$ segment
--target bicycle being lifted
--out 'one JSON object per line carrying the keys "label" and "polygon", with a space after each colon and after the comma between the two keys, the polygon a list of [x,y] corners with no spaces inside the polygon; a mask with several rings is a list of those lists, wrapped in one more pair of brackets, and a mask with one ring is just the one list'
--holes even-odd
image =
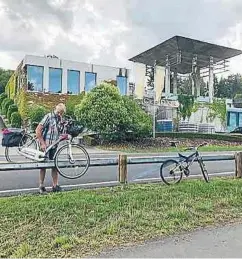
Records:
{"label": "bicycle being lifted", "polygon": [[164,183],[168,185],[180,183],[184,174],[187,178],[190,174],[190,167],[196,159],[198,163],[205,181],[209,183],[209,178],[208,173],[202,158],[197,150],[201,147],[207,145],[207,143],[204,143],[196,147],[190,147],[184,150],[187,151],[194,151],[193,153],[188,156],[186,156],[180,153],[177,147],[177,142],[174,141],[169,143],[173,146],[177,148],[179,159],[178,161],[172,159],[168,160],[167,160],[161,165],[160,170],[160,176]]}
{"label": "bicycle being lifted", "polygon": [[[79,144],[73,143],[73,139],[79,135],[83,131],[83,127],[75,125],[75,121],[71,117],[67,117],[62,124],[62,133],[59,138],[44,151],[40,151],[40,147],[38,142],[35,136],[31,136],[26,130],[22,130],[17,132],[12,132],[7,129],[3,130],[2,146],[5,146],[5,157],[8,162],[17,163],[16,158],[16,153],[20,155],[24,158],[29,159],[36,162],[41,162],[48,161],[48,153],[53,147],[57,146],[57,150],[54,157],[54,164],[57,169],[59,174],[68,179],[76,179],[84,175],[87,171],[90,165],[90,158],[88,153],[84,147]],[[11,149],[16,148],[14,153],[11,154]]]}

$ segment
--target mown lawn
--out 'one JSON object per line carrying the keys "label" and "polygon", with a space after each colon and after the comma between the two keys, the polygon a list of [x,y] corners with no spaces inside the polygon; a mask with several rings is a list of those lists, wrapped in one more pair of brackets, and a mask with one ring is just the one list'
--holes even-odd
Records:
{"label": "mown lawn", "polygon": [[[159,147],[161,148],[152,147],[142,148],[136,147],[116,146],[115,145],[112,147],[110,146],[106,147],[104,146],[100,147],[101,149],[114,151],[118,151],[128,153],[160,153],[173,152],[177,152],[177,149],[172,147]],[[242,145],[240,146],[228,146],[230,145],[225,146],[209,145],[210,146],[206,146],[199,148],[199,151],[207,152],[226,151],[242,151]],[[179,147],[179,150],[184,152],[185,147]]]}
{"label": "mown lawn", "polygon": [[169,187],[161,184],[131,185],[123,189],[121,187],[74,191],[44,196],[33,195],[20,197],[0,198],[0,257],[80,257],[95,254],[106,248],[110,248],[120,245],[128,244],[190,230],[202,226],[242,219],[242,181],[237,179],[219,179],[213,180],[208,184],[201,180],[185,181],[176,186]]}

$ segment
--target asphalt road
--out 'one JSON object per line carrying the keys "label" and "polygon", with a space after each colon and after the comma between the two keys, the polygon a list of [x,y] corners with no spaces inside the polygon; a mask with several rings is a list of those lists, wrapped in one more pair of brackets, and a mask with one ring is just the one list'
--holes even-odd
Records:
{"label": "asphalt road", "polygon": [[241,242],[240,238],[242,234],[242,224],[238,224],[221,227],[200,230],[187,234],[176,236],[153,242],[147,242],[146,244],[132,247],[122,247],[124,248],[105,252],[99,255],[102,258],[241,258]]}
{"label": "asphalt road", "polygon": [[[21,171],[15,170],[17,171],[4,171],[0,172],[0,191],[9,190],[21,189],[34,188],[38,187],[38,182],[39,170],[35,170]],[[73,180],[69,180],[64,178],[60,176],[59,181],[60,185],[70,185],[90,183],[96,183],[112,181],[117,181],[118,172],[117,166],[111,166],[107,167],[90,167],[87,173],[82,177],[78,179]],[[145,165],[128,165],[128,180],[131,181],[138,179],[151,178],[159,178],[159,172],[160,164],[147,164]],[[219,161],[217,162],[206,162],[206,166],[209,173],[234,172],[234,161]],[[99,157],[105,158],[110,157],[117,157],[117,154],[105,154],[100,153],[96,154],[90,154],[91,159]],[[191,169],[191,174],[196,175],[201,174],[200,169],[196,162]],[[51,186],[51,178],[50,173],[47,173],[46,180],[46,186]],[[0,161],[5,161],[4,157],[0,155]],[[134,156],[133,154],[129,156]]]}

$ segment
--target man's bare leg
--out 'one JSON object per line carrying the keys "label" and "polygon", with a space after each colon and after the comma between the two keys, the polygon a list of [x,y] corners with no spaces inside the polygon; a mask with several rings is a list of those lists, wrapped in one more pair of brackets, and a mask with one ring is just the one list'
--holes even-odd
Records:
{"label": "man's bare leg", "polygon": [[53,168],[52,171],[53,187],[56,187],[58,184],[58,172],[56,168]]}
{"label": "man's bare leg", "polygon": [[44,182],[46,173],[46,169],[40,169],[39,184],[39,192],[42,193],[46,192],[46,190],[44,186]]}
{"label": "man's bare leg", "polygon": [[62,191],[62,189],[58,184],[58,172],[56,168],[53,168],[52,171],[53,187],[52,188],[53,192],[58,192]]}

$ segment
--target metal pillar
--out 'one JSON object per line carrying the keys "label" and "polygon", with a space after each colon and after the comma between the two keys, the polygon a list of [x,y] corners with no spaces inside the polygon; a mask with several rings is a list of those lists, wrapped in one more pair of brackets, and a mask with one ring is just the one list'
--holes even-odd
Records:
{"label": "metal pillar", "polygon": [[196,83],[197,67],[197,55],[194,55],[192,61],[192,95],[195,96],[195,89]]}
{"label": "metal pillar", "polygon": [[153,79],[154,77],[153,86],[154,86],[153,91],[153,96],[154,100],[153,107],[153,138],[155,138],[156,126],[156,61],[155,59],[154,66],[154,75]]}
{"label": "metal pillar", "polygon": [[170,96],[170,64],[168,55],[166,56],[166,60],[165,75],[165,96],[166,98]]}
{"label": "metal pillar", "polygon": [[173,94],[176,95],[177,95],[177,72],[176,69],[174,73],[173,84]]}
{"label": "metal pillar", "polygon": [[211,103],[213,102],[214,90],[214,68],[213,57],[210,57],[209,68],[209,81],[208,85],[209,91],[209,102]]}
{"label": "metal pillar", "polygon": [[196,80],[196,85],[195,83],[196,87],[196,96],[199,97],[200,97],[201,93],[201,88],[200,83],[201,85],[200,78],[200,69],[201,68],[197,67]]}

